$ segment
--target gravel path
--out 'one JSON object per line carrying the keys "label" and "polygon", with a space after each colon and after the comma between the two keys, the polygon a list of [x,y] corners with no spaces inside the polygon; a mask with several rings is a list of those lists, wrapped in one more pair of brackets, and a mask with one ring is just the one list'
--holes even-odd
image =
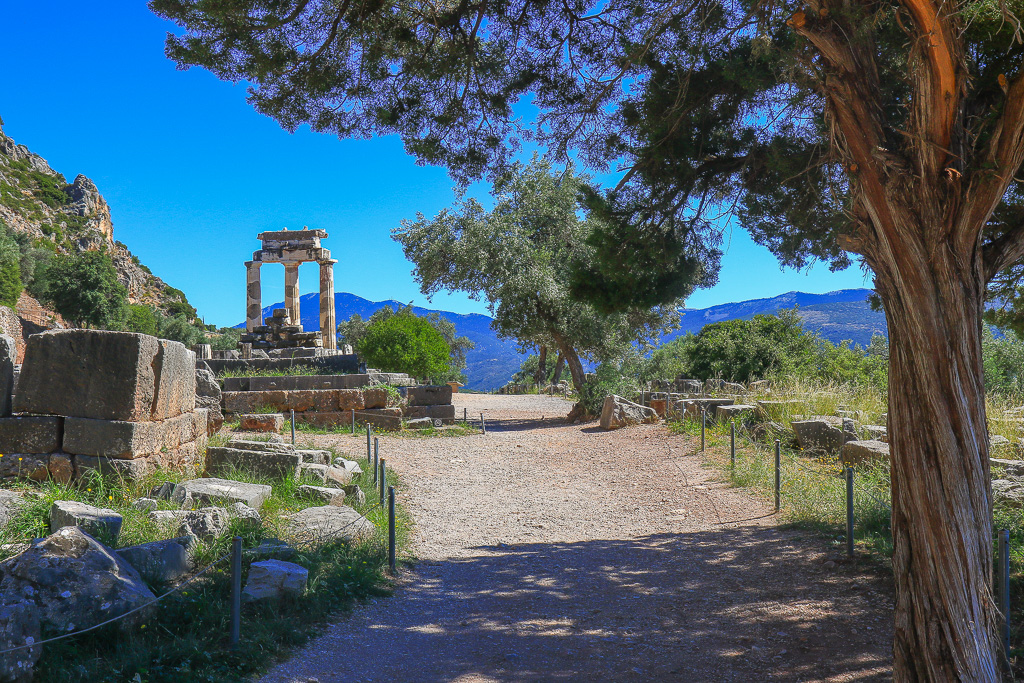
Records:
{"label": "gravel path", "polygon": [[[607,433],[592,425],[566,425],[552,418],[566,415],[571,404],[555,397],[457,394],[457,411],[487,415],[488,435],[434,439],[382,438],[381,452],[404,479],[403,499],[417,521],[414,552],[420,562],[401,577],[395,596],[364,604],[261,679],[264,683],[384,681],[436,682],[543,681],[867,681],[890,679],[891,588],[874,573],[826,554],[826,542],[806,533],[778,528],[769,506],[745,493],[716,482],[713,471],[702,466],[691,440],[658,426],[639,426]],[[317,439],[356,450],[352,437],[332,436]]]}

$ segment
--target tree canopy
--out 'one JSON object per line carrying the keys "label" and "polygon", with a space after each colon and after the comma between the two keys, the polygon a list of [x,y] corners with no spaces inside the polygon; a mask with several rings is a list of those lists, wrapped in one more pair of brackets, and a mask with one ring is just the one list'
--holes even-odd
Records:
{"label": "tree canopy", "polygon": [[127,309],[127,292],[118,280],[116,271],[109,255],[99,251],[87,251],[68,255],[58,254],[52,258],[47,271],[48,279],[46,297],[61,315],[81,326],[90,326],[107,329],[118,329],[123,322]]}
{"label": "tree canopy", "polygon": [[599,362],[619,357],[631,345],[651,340],[678,318],[675,306],[639,307],[611,315],[602,314],[594,305],[575,300],[570,292],[574,273],[590,266],[595,249],[587,242],[596,231],[597,219],[586,216],[585,206],[581,205],[584,180],[570,170],[556,175],[548,162],[535,158],[531,165],[515,165],[494,182],[495,207],[489,212],[472,198],[430,220],[419,214],[417,222],[407,221],[392,234],[402,244],[406,257],[415,264],[415,275],[428,297],[440,291],[463,291],[473,298],[485,298],[494,319],[492,324],[500,337],[517,340],[522,347],[549,346],[559,349],[566,361],[578,392],[582,392],[583,370],[580,356]]}
{"label": "tree canopy", "polygon": [[367,325],[365,333],[358,343],[358,352],[367,364],[387,372],[403,372],[417,378],[441,381],[450,370],[450,348],[441,333],[426,319],[404,309],[393,315],[380,318]]}

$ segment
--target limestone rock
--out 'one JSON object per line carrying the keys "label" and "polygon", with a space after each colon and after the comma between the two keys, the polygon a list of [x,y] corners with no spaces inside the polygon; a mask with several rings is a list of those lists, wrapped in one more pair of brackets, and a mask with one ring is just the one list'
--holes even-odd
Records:
{"label": "limestone rock", "polygon": [[363,470],[358,462],[340,457],[334,459],[333,465],[345,470],[354,478],[356,478],[362,474]]}
{"label": "limestone rock", "polygon": [[600,426],[607,431],[642,422],[656,422],[658,418],[653,409],[634,403],[616,395],[610,395],[605,398],[600,420]]}
{"label": "limestone rock", "polygon": [[416,418],[406,421],[404,425],[407,429],[429,429],[433,427],[433,420],[428,417],[423,417],[421,418]]}
{"label": "limestone rock", "polygon": [[822,417],[816,417],[812,419],[791,422],[791,426],[795,434],[800,447],[806,450],[820,453],[831,454],[838,453],[845,442],[857,439],[855,432],[852,434],[843,428],[842,418]]}
{"label": "limestone rock", "polygon": [[[153,601],[155,597],[130,565],[78,527],[64,527],[16,556],[0,564],[0,595],[6,604],[22,601],[31,603],[39,616],[42,628],[58,633],[68,632],[90,627]],[[129,624],[144,613],[140,612],[124,620]]]}
{"label": "limestone rock", "polygon": [[840,458],[845,466],[852,466],[863,463],[882,461],[888,463],[890,455],[889,444],[875,440],[856,440],[847,442],[841,447]]}
{"label": "limestone rock", "polygon": [[738,383],[724,382],[722,386],[722,390],[724,393],[741,394],[746,393],[746,389],[743,384]]}
{"label": "limestone rock", "polygon": [[996,449],[1005,448],[1011,445],[1010,440],[1005,437],[998,435],[989,435],[989,443],[990,449]]}
{"label": "limestone rock", "polygon": [[344,489],[307,485],[300,485],[297,491],[299,495],[319,501],[324,505],[343,505],[347,494]]}
{"label": "limestone rock", "polygon": [[227,508],[227,513],[231,522],[236,524],[240,523],[248,529],[258,529],[262,523],[261,517],[258,511],[238,501]]}
{"label": "limestone rock", "polygon": [[406,398],[410,406],[421,406],[444,405],[451,404],[452,400],[452,387],[447,385],[418,386],[406,388]]}
{"label": "limestone rock", "polygon": [[9,452],[0,454],[0,479],[26,479],[39,482],[46,481],[49,477],[49,456],[45,454],[27,454]]}
{"label": "limestone rock", "polygon": [[48,331],[29,336],[14,405],[14,411],[91,418],[107,420],[144,421],[151,419],[157,387],[158,357],[161,348],[157,339],[146,335],[123,332],[73,329]]}
{"label": "limestone rock", "polygon": [[364,492],[357,484],[349,484],[340,488],[346,493],[346,499],[350,504],[359,505],[364,505],[366,501],[366,497]]}
{"label": "limestone rock", "polygon": [[382,387],[370,387],[362,390],[364,399],[364,408],[369,409],[383,408],[387,407],[388,397],[388,391]]}
{"label": "limestone rock", "polygon": [[1024,461],[1020,460],[1011,460],[994,458],[990,458],[990,463],[993,468],[1000,468],[1005,472],[1008,477],[1015,478],[1024,478]]}
{"label": "limestone rock", "polygon": [[160,339],[157,359],[156,388],[152,406],[151,419],[161,420],[192,412],[195,408],[196,387],[195,364],[195,354],[180,342]]}
{"label": "limestone rock", "polygon": [[134,509],[147,512],[155,510],[158,508],[158,501],[152,498],[142,497],[133,501],[132,506]]}
{"label": "limestone rock", "polygon": [[739,404],[733,404],[731,405],[719,405],[715,407],[715,416],[717,420],[725,422],[744,417],[751,414],[755,409],[753,405]]}
{"label": "limestone rock", "polygon": [[293,563],[275,559],[269,559],[251,563],[246,584],[242,592],[242,599],[246,602],[265,600],[278,600],[285,597],[297,597],[305,590],[308,578],[308,570],[301,566]]}
{"label": "limestone rock", "polygon": [[1024,507],[1024,484],[1017,480],[997,479],[993,479],[992,485],[994,504],[1016,509]]}
{"label": "limestone rock", "polygon": [[25,505],[26,501],[21,495],[11,491],[0,489],[0,528],[5,526],[17,515],[19,510]]}
{"label": "limestone rock", "polygon": [[217,507],[205,507],[197,510],[186,511],[181,517],[178,535],[183,536],[191,535],[206,541],[212,541],[224,533],[228,526],[230,519],[226,509]]}
{"label": "limestone rock", "polygon": [[230,475],[233,470],[240,469],[251,473],[256,476],[278,479],[297,478],[303,457],[293,450],[246,450],[222,447],[208,447],[206,458],[206,473],[213,475]]}
{"label": "limestone rock", "polygon": [[7,334],[0,334],[0,417],[5,417],[11,415],[14,386],[14,376],[17,351],[15,340]]}
{"label": "limestone rock", "polygon": [[312,464],[321,464],[326,465],[330,464],[332,455],[331,451],[319,450],[296,450],[295,452],[302,458],[302,462]]}
{"label": "limestone rock", "polygon": [[268,539],[263,539],[257,547],[244,551],[247,556],[263,559],[287,559],[294,556],[297,552],[295,548],[286,542],[279,539],[270,538]]}
{"label": "limestone rock", "polygon": [[318,544],[336,541],[348,541],[371,536],[375,531],[374,524],[347,506],[322,506],[308,508],[287,517],[288,536],[298,542],[308,544]]}
{"label": "limestone rock", "polygon": [[279,433],[284,428],[285,418],[283,414],[279,413],[253,413],[253,414],[240,414],[240,429],[244,431],[266,432]]}
{"label": "limestone rock", "polygon": [[111,545],[116,545],[123,522],[122,516],[114,510],[96,507],[76,501],[66,501],[58,500],[53,503],[50,510],[50,530],[53,534],[62,528],[72,526],[81,528],[92,536],[106,540]]}
{"label": "limestone rock", "polygon": [[276,453],[292,453],[296,452],[294,446],[282,442],[281,437],[277,436],[278,441],[257,441],[238,439],[231,439],[225,445],[226,448],[251,451],[262,451]]}
{"label": "limestone rock", "polygon": [[171,500],[183,507],[192,507],[198,505],[224,504],[229,505],[236,502],[242,502],[257,511],[272,493],[272,487],[268,485],[246,483],[230,480],[214,478],[203,478],[181,482],[175,487]]}
{"label": "limestone rock", "polygon": [[0,654],[0,681],[18,683],[31,681],[33,667],[42,654],[42,646],[24,647],[39,642],[41,638],[40,620],[34,604],[26,601],[9,601],[0,605],[0,650],[14,650],[5,654]]}
{"label": "limestone rock", "polygon": [[144,580],[155,583],[167,583],[175,581],[192,571],[194,566],[192,554],[197,537],[187,535],[176,538],[152,542],[120,549],[115,552],[136,570]]}

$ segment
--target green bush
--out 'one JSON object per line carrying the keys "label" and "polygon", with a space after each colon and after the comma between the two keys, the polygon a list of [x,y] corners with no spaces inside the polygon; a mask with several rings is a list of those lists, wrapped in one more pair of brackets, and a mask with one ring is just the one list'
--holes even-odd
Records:
{"label": "green bush", "polygon": [[151,306],[143,305],[129,304],[128,309],[125,327],[126,331],[135,332],[155,336],[159,334],[159,314]]}
{"label": "green bush", "polygon": [[127,313],[127,291],[118,281],[116,271],[108,254],[95,251],[87,251],[80,253],[55,255],[50,262],[47,272],[46,298],[62,316],[83,327],[92,326],[105,329],[119,329],[124,323]]}
{"label": "green bush", "polygon": [[427,319],[403,310],[385,319],[374,322],[367,326],[365,333],[359,343],[359,353],[368,365],[390,372],[403,372],[418,378],[432,378],[443,377],[450,369],[450,348],[444,337]]}
{"label": "green bush", "polygon": [[14,308],[23,289],[19,259],[20,255],[18,244],[4,226],[4,230],[0,231],[0,304]]}

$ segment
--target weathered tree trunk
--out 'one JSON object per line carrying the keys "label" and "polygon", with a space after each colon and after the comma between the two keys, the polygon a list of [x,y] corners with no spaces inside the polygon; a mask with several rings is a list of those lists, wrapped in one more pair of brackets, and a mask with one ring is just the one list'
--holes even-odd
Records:
{"label": "weathered tree trunk", "polygon": [[565,359],[563,354],[560,351],[557,356],[553,377],[552,383],[557,385],[560,381],[560,379],[565,363]]}
{"label": "weathered tree trunk", "polygon": [[546,378],[546,369],[547,345],[541,345],[539,351],[539,357],[538,366],[534,376],[535,383],[539,386],[543,383]]}
{"label": "weathered tree trunk", "polygon": [[889,420],[891,460],[893,563],[897,600],[895,608],[894,669],[896,681],[998,681],[1000,656],[994,649],[997,616],[991,593],[992,561],[992,510],[981,350],[983,277],[977,260],[955,258],[950,249],[925,247],[923,241],[909,240],[920,245],[883,265],[875,264],[877,290],[884,301],[890,335]]}
{"label": "weathered tree trunk", "polygon": [[583,389],[585,382],[585,373],[580,359],[574,348],[563,338],[555,334],[555,341],[558,347],[560,354],[564,358],[569,369],[573,384],[578,396],[583,397]]}

